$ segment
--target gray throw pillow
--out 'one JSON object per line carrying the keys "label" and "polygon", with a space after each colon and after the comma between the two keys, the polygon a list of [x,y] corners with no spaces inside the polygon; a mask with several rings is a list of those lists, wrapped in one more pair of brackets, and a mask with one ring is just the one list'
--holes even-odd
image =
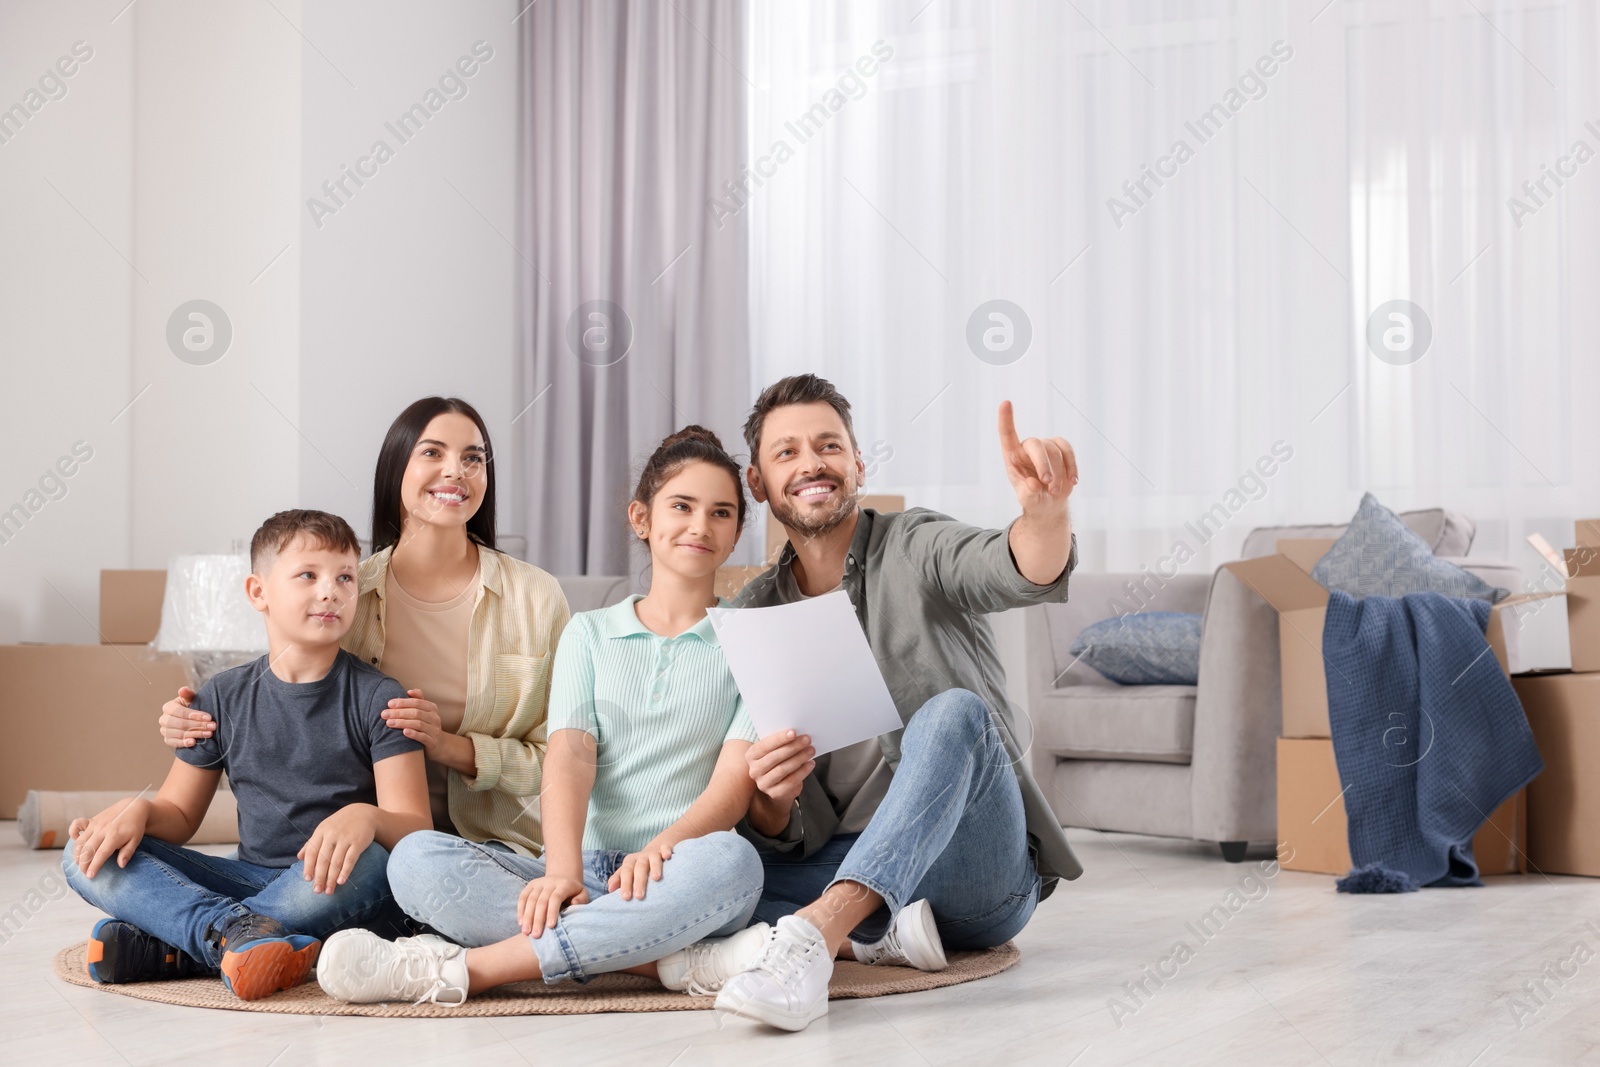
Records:
{"label": "gray throw pillow", "polygon": [[1160,684],[1197,685],[1202,618],[1196,614],[1156,612],[1131,614],[1099,621],[1080,632],[1069,651],[1107,678],[1120,684]]}
{"label": "gray throw pillow", "polygon": [[1507,590],[1496,588],[1464,569],[1434,555],[1426,543],[1371,494],[1367,493],[1347,530],[1314,567],[1311,576],[1329,590],[1339,590],[1358,598],[1368,596],[1400,597],[1411,593],[1426,592],[1496,601],[1507,595]]}

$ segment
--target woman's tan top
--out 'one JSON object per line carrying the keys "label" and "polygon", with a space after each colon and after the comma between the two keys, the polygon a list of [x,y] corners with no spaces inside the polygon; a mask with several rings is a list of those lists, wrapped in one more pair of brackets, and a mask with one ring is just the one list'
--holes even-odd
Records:
{"label": "woman's tan top", "polygon": [[[386,634],[378,669],[402,681],[407,690],[416,689],[437,706],[443,730],[457,734],[464,719],[467,691],[469,627],[481,584],[481,566],[458,594],[443,602],[423,602],[406,591],[392,572],[387,575],[385,589],[387,607]],[[448,833],[456,832],[448,811],[448,767],[430,760],[426,766],[434,829]]]}

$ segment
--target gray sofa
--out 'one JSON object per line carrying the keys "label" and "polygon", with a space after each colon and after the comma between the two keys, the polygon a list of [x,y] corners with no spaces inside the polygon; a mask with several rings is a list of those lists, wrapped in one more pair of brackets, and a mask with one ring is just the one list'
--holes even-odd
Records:
{"label": "gray sofa", "polygon": [[[1234,863],[1243,860],[1247,843],[1276,841],[1276,743],[1281,727],[1278,633],[1274,610],[1228,571],[1220,568],[1212,575],[1181,575],[1165,581],[1151,574],[1074,574],[1069,602],[1025,609],[1028,711],[1034,728],[1030,756],[1036,776],[1063,825],[1221,843],[1223,856]],[[1204,615],[1198,685],[1120,686],[1067,653],[1078,633],[1092,623],[1118,614],[1118,603],[1143,610],[1198,613]],[[1450,558],[1494,585],[1516,591],[1521,574],[1508,563],[1466,559],[1476,527],[1469,518],[1443,508],[1401,514],[1401,518],[1442,557]],[[1337,538],[1343,525],[1260,528],[1245,538],[1242,558],[1272,554],[1279,538]],[[1130,597],[1128,583],[1140,588],[1139,602]]]}
{"label": "gray sofa", "polygon": [[571,614],[610,606],[619,602],[630,594],[630,582],[626,576],[558,576],[558,581],[566,598]]}

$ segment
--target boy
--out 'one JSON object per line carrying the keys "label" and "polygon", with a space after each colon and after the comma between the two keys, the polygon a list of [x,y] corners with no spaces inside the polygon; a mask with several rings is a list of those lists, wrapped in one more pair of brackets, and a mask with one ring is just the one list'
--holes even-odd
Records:
{"label": "boy", "polygon": [[[82,898],[114,917],[97,921],[88,944],[88,974],[98,982],[130,982],[217,974],[240,999],[255,1000],[300,983],[315,963],[321,939],[341,928],[369,926],[394,914],[386,873],[388,853],[405,834],[432,826],[422,748],[380,718],[390,699],[407,696],[400,684],[340,649],[339,642],[352,623],[359,545],[347,522],[324,512],[294,509],[271,516],[254,535],[245,592],[265,621],[270,652],[257,661],[216,675],[202,686],[196,702],[214,713],[215,735],[177,753],[177,761],[155,797],[136,796],[72,824],[62,863],[69,882]],[[227,771],[239,808],[239,859],[213,857],[181,847],[201,822],[223,772]]]}

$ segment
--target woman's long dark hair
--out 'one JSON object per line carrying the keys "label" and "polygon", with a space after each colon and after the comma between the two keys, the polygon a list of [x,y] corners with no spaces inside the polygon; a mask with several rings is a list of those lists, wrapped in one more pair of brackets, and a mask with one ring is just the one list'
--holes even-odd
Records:
{"label": "woman's long dark hair", "polygon": [[473,421],[482,437],[485,449],[486,484],[479,507],[467,523],[467,533],[470,539],[487,548],[495,549],[495,468],[492,444],[484,421],[472,405],[462,399],[428,396],[407,406],[389,427],[377,461],[373,494],[372,531],[372,552],[376,554],[398,542],[404,520],[401,499],[402,482],[411,454],[429,423],[440,414],[455,413],[464,415]]}

